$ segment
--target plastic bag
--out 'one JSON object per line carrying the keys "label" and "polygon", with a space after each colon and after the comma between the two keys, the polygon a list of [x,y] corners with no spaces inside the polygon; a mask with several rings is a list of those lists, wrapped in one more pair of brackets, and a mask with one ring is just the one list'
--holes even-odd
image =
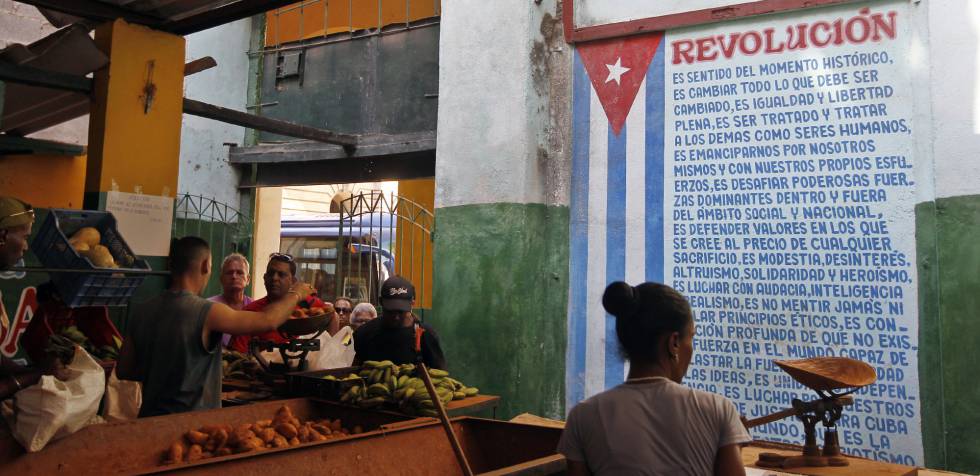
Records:
{"label": "plastic bag", "polygon": [[69,435],[88,425],[97,415],[99,404],[105,392],[106,381],[104,370],[96,360],[80,347],[76,346],[74,358],[66,370],[67,380],[62,381],[50,375],[44,375],[38,384],[24,389],[15,394],[10,405],[5,405],[4,414],[15,438],[28,452],[37,452],[44,448],[49,442]]}
{"label": "plastic bag", "polygon": [[140,382],[118,379],[114,368],[107,383],[102,415],[108,422],[131,420],[137,418],[139,413],[142,401],[141,386]]}
{"label": "plastic bag", "polygon": [[353,330],[349,326],[345,326],[332,336],[325,332],[319,337],[321,350],[310,355],[309,360],[309,370],[321,370],[348,367],[352,364],[355,356],[355,351],[352,339]]}

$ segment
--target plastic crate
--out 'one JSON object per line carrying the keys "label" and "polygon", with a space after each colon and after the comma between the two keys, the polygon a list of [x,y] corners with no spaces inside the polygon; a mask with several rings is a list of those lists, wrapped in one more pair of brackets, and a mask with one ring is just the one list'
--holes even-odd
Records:
{"label": "plastic crate", "polygon": [[95,306],[121,306],[127,304],[130,298],[145,279],[145,275],[127,275],[122,273],[126,271],[150,271],[150,267],[145,260],[138,259],[117,231],[115,218],[108,212],[61,209],[50,209],[30,248],[45,267],[52,268],[84,270],[107,269],[96,267],[86,258],[78,254],[70,244],[68,238],[82,227],[94,227],[101,235],[101,245],[106,246],[119,266],[119,274],[92,273],[52,273],[52,281],[65,304],[70,307]]}
{"label": "plastic crate", "polygon": [[[74,325],[83,334],[87,337],[92,344],[98,347],[105,345],[116,345],[115,339],[121,340],[121,335],[108,316],[108,310],[105,306],[87,307],[71,309],[57,303],[47,303],[40,306],[36,314],[29,323],[20,341],[21,345],[33,363],[38,364],[44,361],[46,357],[45,350],[50,336],[64,328]],[[110,368],[115,363],[110,361],[102,362],[103,368]]]}

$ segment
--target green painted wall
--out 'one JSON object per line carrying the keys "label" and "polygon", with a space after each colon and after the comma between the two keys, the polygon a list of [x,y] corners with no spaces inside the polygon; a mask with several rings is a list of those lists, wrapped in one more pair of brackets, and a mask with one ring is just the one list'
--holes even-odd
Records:
{"label": "green painted wall", "polygon": [[481,387],[481,393],[500,395],[503,399],[497,413],[497,418],[508,418],[524,412],[558,418],[563,416],[568,275],[568,208],[535,204],[509,204],[500,203],[439,208],[435,213],[434,286],[433,315],[427,320],[438,331],[452,373],[468,385]]}
{"label": "green painted wall", "polygon": [[917,205],[916,211],[920,304],[920,383],[922,403],[923,435],[927,466],[975,474],[980,472],[980,380],[978,376],[980,365],[980,246],[980,196],[960,196]]}

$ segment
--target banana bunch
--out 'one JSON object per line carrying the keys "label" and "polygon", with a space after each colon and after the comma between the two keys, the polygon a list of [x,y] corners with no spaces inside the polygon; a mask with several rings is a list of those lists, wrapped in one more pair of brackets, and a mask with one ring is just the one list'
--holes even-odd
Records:
{"label": "banana bunch", "polygon": [[363,379],[357,374],[351,373],[347,377],[339,378],[333,375],[327,375],[321,378],[324,380],[341,382],[360,381]]}
{"label": "banana bunch", "polygon": [[[413,376],[417,370],[414,364],[395,365],[392,361],[385,361],[366,361],[356,377],[362,381],[350,388],[341,398],[341,403],[350,403],[366,408],[372,408],[387,404],[395,406],[404,413],[423,416],[437,416],[434,402],[421,378]],[[436,397],[445,405],[454,400],[458,400],[477,395],[479,390],[474,387],[467,387],[457,380],[451,378],[447,371],[436,369],[429,369],[429,375],[437,393]],[[352,374],[342,381],[354,380]]]}
{"label": "banana bunch", "polygon": [[261,370],[260,364],[253,359],[250,355],[231,350],[225,350],[222,355],[222,372],[223,378],[229,379],[246,380],[256,380]]}

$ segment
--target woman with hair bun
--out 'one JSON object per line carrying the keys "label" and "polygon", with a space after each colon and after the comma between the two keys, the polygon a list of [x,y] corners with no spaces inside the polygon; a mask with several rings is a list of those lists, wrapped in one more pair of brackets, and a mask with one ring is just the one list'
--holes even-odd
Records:
{"label": "woman with hair bun", "polygon": [[624,383],[581,402],[571,410],[558,449],[568,460],[568,475],[745,475],[739,444],[751,441],[733,403],[720,395],[693,389],[681,384],[692,358],[695,328],[689,304],[679,292],[664,284],[647,282],[634,287],[622,282],[608,285],[603,295],[603,307],[616,318],[616,331],[620,346],[630,364],[628,377]]}

